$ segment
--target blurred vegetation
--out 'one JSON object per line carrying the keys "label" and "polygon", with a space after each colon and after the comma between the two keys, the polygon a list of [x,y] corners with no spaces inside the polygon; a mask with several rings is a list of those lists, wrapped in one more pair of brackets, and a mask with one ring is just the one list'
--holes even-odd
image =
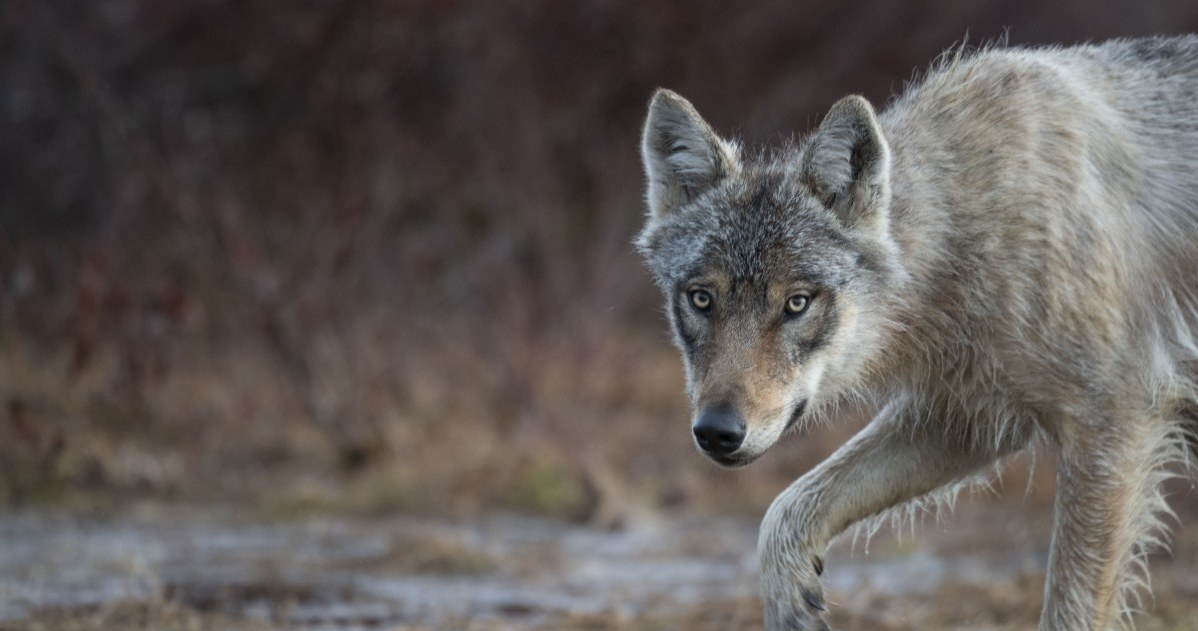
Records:
{"label": "blurred vegetation", "polygon": [[716,473],[689,446],[681,373],[652,289],[629,242],[640,224],[639,126],[649,92],[660,84],[684,92],[722,130],[757,144],[806,129],[839,94],[859,91],[880,104],[945,47],[966,37],[978,43],[1008,34],[1011,42],[1066,42],[1198,28],[1198,6],[1162,1],[1056,2],[870,0],[785,3],[584,1],[458,2],[423,0],[270,3],[259,0],[9,0],[0,11],[0,503],[83,502],[129,497],[248,501],[283,510],[336,506],[372,510],[397,508],[466,514],[501,505],[574,518],[619,518],[633,504],[758,511],[787,479],[829,450],[836,437],[796,441],[743,474]]}

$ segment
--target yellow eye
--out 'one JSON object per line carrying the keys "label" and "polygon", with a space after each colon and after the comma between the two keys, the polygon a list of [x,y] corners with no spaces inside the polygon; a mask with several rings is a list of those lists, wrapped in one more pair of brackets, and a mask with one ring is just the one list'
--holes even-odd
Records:
{"label": "yellow eye", "polygon": [[689,293],[689,298],[692,305],[699,311],[706,311],[710,309],[712,302],[712,298],[709,292],[700,289],[698,290],[694,290]]}
{"label": "yellow eye", "polygon": [[790,315],[797,315],[805,311],[810,301],[810,297],[802,294],[797,294],[790,297],[787,301],[785,308],[786,313]]}

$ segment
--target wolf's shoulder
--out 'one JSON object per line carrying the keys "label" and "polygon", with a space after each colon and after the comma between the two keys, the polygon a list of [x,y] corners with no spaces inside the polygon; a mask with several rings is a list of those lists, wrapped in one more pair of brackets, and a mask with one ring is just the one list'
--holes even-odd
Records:
{"label": "wolf's shoulder", "polygon": [[938,59],[923,77],[929,80],[942,79],[959,84],[999,79],[1009,82],[1013,76],[1041,79],[1050,79],[1064,75],[1080,76],[1091,75],[1096,79],[1106,69],[1124,68],[1149,70],[1165,74],[1198,73],[1198,35],[1186,35],[1112,39],[1100,42],[1074,45],[1013,46],[989,45],[973,49],[959,47],[949,50]]}
{"label": "wolf's shoulder", "polygon": [[1117,39],[1086,47],[1080,47],[1082,51],[1087,51],[1099,58],[1124,65],[1145,66],[1194,70],[1198,68],[1198,35],[1189,34],[1177,36],[1159,36],[1124,39]]}
{"label": "wolf's shoulder", "polygon": [[1020,46],[988,45],[975,48],[956,47],[946,52],[924,72],[918,73],[902,93],[890,100],[887,114],[901,118],[916,116],[918,120],[951,119],[959,115],[974,116],[980,113],[1003,117],[1055,117],[1102,102],[1132,104],[1143,102],[1175,101],[1198,92],[1198,35],[1118,39],[1078,45]]}

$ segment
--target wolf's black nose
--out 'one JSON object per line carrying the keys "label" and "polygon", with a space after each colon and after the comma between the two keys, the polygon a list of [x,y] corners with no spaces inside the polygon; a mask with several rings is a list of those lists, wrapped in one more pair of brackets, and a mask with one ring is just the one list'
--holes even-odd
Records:
{"label": "wolf's black nose", "polygon": [[728,455],[740,448],[745,436],[745,424],[739,413],[729,404],[723,403],[708,406],[701,410],[693,426],[693,431],[697,444],[703,451],[717,455]]}

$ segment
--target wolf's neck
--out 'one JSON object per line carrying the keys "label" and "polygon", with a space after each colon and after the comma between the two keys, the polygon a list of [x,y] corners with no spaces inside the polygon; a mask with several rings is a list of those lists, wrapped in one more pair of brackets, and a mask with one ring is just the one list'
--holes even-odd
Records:
{"label": "wolf's neck", "polygon": [[937,284],[937,277],[943,274],[950,256],[948,252],[951,220],[944,206],[946,201],[933,193],[946,184],[932,179],[952,177],[945,170],[926,164],[928,148],[910,146],[909,139],[900,136],[891,147],[892,157],[891,183],[890,232],[898,247],[911,284],[905,291],[918,291],[930,289]]}
{"label": "wolf's neck", "polygon": [[890,234],[898,249],[898,256],[903,272],[888,296],[887,314],[888,330],[881,338],[877,358],[886,366],[879,366],[881,375],[920,369],[919,365],[934,348],[936,339],[942,339],[940,328],[952,322],[951,310],[962,287],[959,269],[954,264],[952,254],[952,221],[947,204],[953,203],[933,194],[947,184],[934,179],[951,177],[951,170],[919,162],[938,154],[933,147],[914,147],[904,142],[911,139],[899,133],[892,144],[891,199],[889,226]]}

